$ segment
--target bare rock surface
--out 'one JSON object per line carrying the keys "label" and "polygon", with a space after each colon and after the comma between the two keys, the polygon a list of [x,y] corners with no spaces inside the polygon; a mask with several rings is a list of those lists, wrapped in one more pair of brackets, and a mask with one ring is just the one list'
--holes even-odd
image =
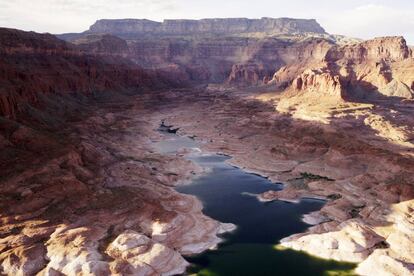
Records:
{"label": "bare rock surface", "polygon": [[[344,45],[335,44],[330,39],[301,36],[271,37],[240,36],[223,38],[205,37],[201,40],[142,40],[125,43],[122,39],[104,35],[88,36],[76,46],[50,36],[7,29],[0,29],[0,79],[3,84],[0,99],[0,171],[0,272],[9,275],[52,275],[105,274],[170,275],[183,272],[188,264],[182,257],[216,247],[220,240],[217,234],[233,230],[233,226],[215,221],[203,215],[201,203],[194,197],[177,193],[173,186],[186,183],[203,170],[181,156],[184,152],[173,155],[158,154],[151,143],[162,138],[156,130],[161,120],[178,128],[180,133],[193,135],[209,151],[223,153],[233,157],[229,163],[286,185],[283,191],[264,193],[257,198],[264,201],[281,200],[296,202],[305,197],[328,200],[319,212],[303,218],[314,225],[308,231],[285,238],[282,245],[322,257],[359,263],[356,272],[363,275],[413,275],[413,200],[414,196],[413,111],[414,66],[412,52],[402,37],[387,37]],[[161,84],[179,83],[183,86],[193,81],[223,83],[219,90],[199,88],[153,91]],[[278,92],[228,90],[234,85],[265,85],[263,89],[274,88]],[[181,29],[195,22],[176,21],[167,24]],[[161,24],[141,20],[138,24],[145,29]],[[209,29],[203,23],[194,31]]]}
{"label": "bare rock surface", "polygon": [[307,60],[319,59],[336,40],[336,36],[329,35],[314,19],[270,18],[253,19],[243,18],[214,18],[197,20],[166,20],[159,22],[143,19],[105,19],[99,20],[86,31],[78,34],[62,34],[57,37],[76,44],[81,49],[95,55],[126,58],[143,68],[157,70],[157,75],[174,83],[210,84],[209,83],[221,84],[225,83],[227,87],[249,87],[259,85],[267,85],[272,79],[273,74],[282,67],[295,63],[299,66]]}
{"label": "bare rock surface", "polygon": [[206,33],[211,34],[223,34],[252,33],[271,33],[275,34],[282,33],[315,33],[326,34],[325,30],[313,19],[273,18],[250,19],[246,18],[211,18],[213,19],[190,20],[165,20],[161,22],[152,21],[144,19],[105,19],[99,20],[89,28],[89,33],[110,33],[128,37],[140,35],[193,35]]}
{"label": "bare rock surface", "polygon": [[[383,238],[367,227],[360,221],[353,221],[349,220],[339,225],[338,226],[339,231],[322,234],[312,235],[312,234],[301,237],[293,236],[281,240],[281,245],[292,248],[296,250],[302,250],[310,253],[313,255],[328,259],[334,259],[339,261],[360,262],[367,258],[373,250],[373,248],[384,240]],[[293,240],[292,244],[289,240]]]}
{"label": "bare rock surface", "polygon": [[[321,124],[317,113],[308,113],[310,120],[299,120],[288,114],[275,111],[279,99],[273,96],[269,105],[268,94],[253,97],[261,101],[251,100],[251,92],[241,93],[212,92],[216,94],[213,105],[207,96],[200,96],[199,102],[190,101],[186,108],[177,108],[173,106],[159,117],[166,118],[168,123],[180,128],[180,132],[195,135],[201,141],[206,141],[205,148],[232,156],[231,163],[252,172],[260,174],[276,182],[284,182],[285,188],[281,191],[270,191],[258,196],[262,201],[280,200],[296,202],[305,197],[325,199],[328,203],[316,214],[308,214],[304,219],[314,225],[305,233],[301,233],[283,239],[281,244],[287,247],[308,252],[320,257],[360,263],[356,272],[365,275],[380,273],[387,275],[412,274],[412,244],[407,239],[411,232],[411,203],[414,198],[412,184],[414,179],[412,145],[411,140],[397,138],[391,128],[406,129],[407,136],[411,134],[410,102],[389,103],[392,110],[381,106],[344,102],[335,104],[322,111],[328,114]],[[390,128],[373,130],[365,119],[378,115],[389,120]],[[315,102],[308,107],[320,108],[319,103]],[[386,260],[382,266],[376,266],[382,259]],[[206,111],[202,106],[208,106]]]}
{"label": "bare rock surface", "polygon": [[[223,224],[202,215],[202,204],[193,196],[179,194],[174,189],[175,185],[186,183],[202,172],[201,168],[179,155],[163,155],[154,151],[151,141],[157,141],[162,138],[157,131],[160,121],[150,115],[157,102],[141,96],[134,108],[127,103],[120,102],[120,106],[113,110],[110,105],[97,109],[84,118],[67,125],[58,141],[50,137],[45,139],[33,129],[15,128],[3,120],[1,126],[11,133],[5,144],[5,151],[25,153],[24,159],[1,160],[2,171],[6,173],[1,179],[1,215],[0,266],[2,273],[10,275],[80,275],[126,275],[174,275],[184,273],[188,265],[182,256],[198,253],[217,246],[221,240],[217,235],[234,229],[233,225]],[[28,147],[20,141],[28,138],[44,142],[42,147],[49,150],[40,152],[33,146]],[[5,169],[18,162],[23,165],[20,171]]]}

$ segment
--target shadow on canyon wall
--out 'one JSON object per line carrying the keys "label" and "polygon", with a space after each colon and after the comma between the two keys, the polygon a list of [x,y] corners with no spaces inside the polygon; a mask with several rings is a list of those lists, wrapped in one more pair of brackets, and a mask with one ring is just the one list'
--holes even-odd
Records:
{"label": "shadow on canyon wall", "polygon": [[[99,245],[98,252],[109,258],[105,250],[109,242],[126,229],[134,229],[140,232],[149,231],[143,223],[170,222],[180,210],[179,200],[187,202],[171,190],[171,183],[180,180],[184,174],[187,181],[197,169],[178,158],[162,156],[150,150],[147,144],[153,133],[153,120],[159,121],[159,117],[166,118],[182,130],[210,142],[207,147],[234,156],[236,160],[272,178],[279,174],[283,182],[290,183],[299,178],[303,181],[297,185],[303,190],[310,190],[311,180],[321,180],[323,184],[336,186],[336,193],[328,185],[319,189],[331,200],[321,210],[336,226],[329,229],[341,231],[341,222],[356,219],[368,221],[372,227],[390,224],[382,211],[389,211],[392,205],[414,198],[412,148],[396,141],[411,142],[412,138],[395,128],[410,126],[410,103],[383,96],[371,83],[359,82],[362,87],[369,87],[372,98],[350,97],[351,102],[373,104],[369,113],[328,117],[328,123],[302,120],[277,112],[272,104],[245,98],[252,95],[254,91],[207,91],[203,85],[186,89],[179,89],[192,84],[188,81],[188,73],[198,75],[199,67],[185,72],[171,65],[164,70],[143,69],[127,60],[111,56],[101,60],[98,55],[89,55],[48,35],[40,35],[41,39],[26,32],[23,45],[29,41],[34,49],[6,47],[0,51],[8,54],[0,59],[0,78],[5,84],[0,92],[0,148],[1,192],[0,217],[3,223],[0,235],[9,241],[1,245],[2,259],[14,259],[16,247],[22,251],[18,258],[24,259],[26,254],[39,257],[37,271],[44,267],[47,242],[51,235],[62,223],[92,227],[86,235]],[[213,64],[210,74],[221,73],[220,79],[203,72],[207,79],[224,80],[233,73],[234,81],[245,80],[256,84],[270,69],[265,66],[251,69],[248,65],[236,66],[231,72],[227,61],[224,69],[221,63]],[[262,54],[271,55],[268,47],[261,47],[258,52],[253,51],[252,57],[260,60]],[[280,171],[275,161],[283,163],[296,162],[294,167]],[[387,247],[383,239],[369,249]],[[16,35],[16,30],[1,30],[8,35]],[[211,52],[210,47],[201,47],[201,51]],[[277,66],[281,66],[279,58],[274,59]],[[324,229],[314,228],[316,232],[322,233]],[[180,247],[171,241],[171,248]]]}

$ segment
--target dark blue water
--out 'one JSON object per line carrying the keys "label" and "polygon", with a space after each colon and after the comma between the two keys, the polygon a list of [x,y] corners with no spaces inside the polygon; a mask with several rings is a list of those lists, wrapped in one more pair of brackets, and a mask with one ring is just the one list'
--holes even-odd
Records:
{"label": "dark blue water", "polygon": [[224,162],[229,157],[221,156],[209,156],[205,157],[196,157],[190,158],[203,166],[212,168],[212,171],[205,176],[195,180],[191,185],[182,186],[177,188],[178,192],[195,195],[203,202],[205,214],[222,222],[230,222],[238,225],[238,229],[236,233],[227,236],[228,243],[276,243],[282,238],[292,234],[304,231],[308,226],[299,220],[303,214],[320,209],[323,205],[323,201],[311,200],[304,200],[298,204],[287,203],[280,201],[276,201],[265,203],[259,201],[253,194],[259,194],[271,190],[282,190],[282,185],[274,184],[268,180],[259,176],[247,173]]}
{"label": "dark blue water", "polygon": [[[280,239],[296,233],[305,231],[308,226],[300,220],[302,215],[320,209],[325,202],[319,200],[305,199],[296,204],[279,201],[265,203],[258,201],[254,195],[270,190],[282,190],[282,185],[272,183],[268,180],[259,176],[247,173],[224,162],[230,157],[215,155],[204,156],[195,154],[188,158],[204,167],[209,169],[209,173],[195,180],[192,184],[178,187],[179,192],[197,196],[203,203],[205,214],[221,222],[232,223],[238,226],[237,231],[223,235],[224,241],[217,250],[210,250],[200,255],[187,258],[193,265],[189,270],[189,274],[206,275],[340,275],[351,275],[355,265],[318,259],[303,253],[290,250],[284,250],[276,246]],[[169,139],[158,144],[159,149],[166,153],[172,153],[181,147],[195,148],[198,144],[187,137],[169,136]]]}

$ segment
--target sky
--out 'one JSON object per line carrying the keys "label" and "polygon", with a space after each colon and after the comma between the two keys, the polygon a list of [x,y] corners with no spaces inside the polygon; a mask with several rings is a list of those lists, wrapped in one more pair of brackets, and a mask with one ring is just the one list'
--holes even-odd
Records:
{"label": "sky", "polygon": [[396,35],[403,35],[407,40],[409,44],[414,45],[414,1],[410,0],[272,0],[209,0],[205,1],[199,0],[51,0],[0,0],[0,26],[20,29],[30,31],[55,33],[80,32],[88,29],[97,19],[110,18],[145,18],[158,21],[165,19],[186,19],[244,17],[252,18],[271,17],[314,18],[330,33],[366,39],[379,36]]}

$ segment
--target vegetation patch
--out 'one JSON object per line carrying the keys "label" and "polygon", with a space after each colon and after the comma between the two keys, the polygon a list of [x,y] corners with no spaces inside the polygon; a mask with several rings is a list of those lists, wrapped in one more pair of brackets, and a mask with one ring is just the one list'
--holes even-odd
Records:
{"label": "vegetation patch", "polygon": [[389,244],[385,241],[382,241],[378,243],[375,245],[375,248],[380,249],[385,249],[389,248]]}
{"label": "vegetation patch", "polygon": [[356,218],[359,217],[360,209],[354,208],[350,210],[349,213],[350,214],[352,218]]}
{"label": "vegetation patch", "polygon": [[310,173],[306,172],[302,172],[304,173],[301,173],[301,178],[311,180],[320,180],[333,181],[335,180],[324,176],[317,175]]}
{"label": "vegetation patch", "polygon": [[289,181],[289,185],[293,188],[299,190],[308,190],[309,188],[304,179],[302,178],[297,178]]}
{"label": "vegetation patch", "polygon": [[338,194],[331,194],[326,197],[331,200],[336,200],[342,198],[342,195]]}

